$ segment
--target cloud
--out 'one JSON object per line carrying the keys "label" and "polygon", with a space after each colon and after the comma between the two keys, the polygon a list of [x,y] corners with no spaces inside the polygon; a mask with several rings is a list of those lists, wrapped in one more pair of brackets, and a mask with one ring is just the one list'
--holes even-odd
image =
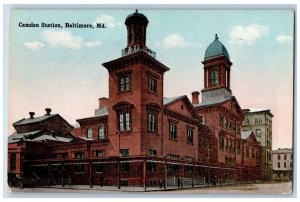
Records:
{"label": "cloud", "polygon": [[180,34],[176,33],[172,33],[164,38],[161,43],[157,43],[154,45],[168,49],[175,48],[193,47],[199,47],[202,45],[198,44],[189,42],[183,37]]}
{"label": "cloud", "polygon": [[52,30],[47,30],[43,32],[42,33],[42,38],[47,42],[50,47],[56,47],[54,48],[63,47],[74,49],[80,49],[82,45],[83,41],[82,37],[80,36],[76,36],[72,35],[72,33],[68,31]]}
{"label": "cloud", "polygon": [[269,31],[268,27],[264,25],[254,24],[250,24],[252,25],[242,26],[238,26],[238,25],[231,28],[230,35],[230,39],[229,43],[234,44],[242,44],[251,45],[261,38],[266,35]]}
{"label": "cloud", "polygon": [[276,37],[276,39],[279,43],[286,44],[284,43],[288,44],[293,42],[293,37],[288,35],[280,35]]}
{"label": "cloud", "polygon": [[84,42],[84,46],[87,48],[92,48],[101,47],[102,46],[102,42],[100,41],[95,41],[91,42],[93,41],[87,41],[89,42]]}
{"label": "cloud", "polygon": [[32,41],[34,42],[26,42],[22,45],[25,47],[32,50],[37,50],[45,46],[44,45],[44,44],[40,42],[36,41]]}
{"label": "cloud", "polygon": [[119,22],[116,21],[112,16],[106,15],[103,14],[103,15],[96,17],[96,19],[94,23],[93,23],[94,25],[98,23],[104,23],[106,27],[111,28],[113,28],[117,26],[122,26],[123,24]]}

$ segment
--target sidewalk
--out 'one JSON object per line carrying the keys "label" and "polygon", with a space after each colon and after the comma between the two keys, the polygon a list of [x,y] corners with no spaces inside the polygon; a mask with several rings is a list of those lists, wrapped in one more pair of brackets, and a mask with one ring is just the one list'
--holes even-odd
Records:
{"label": "sidewalk", "polygon": [[210,186],[204,185],[195,185],[194,187],[190,186],[187,186],[179,188],[176,186],[167,186],[166,189],[158,187],[146,187],[146,189],[145,191],[143,187],[127,186],[121,186],[121,188],[119,190],[117,186],[104,186],[102,187],[97,185],[93,185],[93,186],[91,189],[89,185],[66,185],[63,187],[62,185],[44,186],[39,188],[43,188],[62,189],[85,190],[95,190],[104,191],[123,192],[151,192],[156,191],[154,192],[161,191],[169,191],[185,189],[200,188],[217,187],[222,186],[226,186],[231,184],[221,184],[223,185],[218,184],[216,185],[208,185]]}

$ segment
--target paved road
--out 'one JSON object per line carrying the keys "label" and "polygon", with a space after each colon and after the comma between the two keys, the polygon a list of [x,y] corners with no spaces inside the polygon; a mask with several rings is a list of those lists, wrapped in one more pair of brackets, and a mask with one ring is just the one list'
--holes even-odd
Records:
{"label": "paved road", "polygon": [[[92,189],[88,189],[88,188],[84,186],[80,187],[64,189],[58,188],[31,188],[17,189],[15,188],[11,190],[14,192],[27,192],[24,194],[29,194],[28,191],[32,194],[32,198],[35,195],[31,192],[42,193],[86,193],[103,194],[107,195],[116,194],[137,194],[135,193],[144,194],[149,194],[149,198],[153,194],[171,195],[174,194],[269,194],[267,195],[274,194],[292,194],[292,182],[287,182],[285,183],[279,183],[273,184],[275,183],[265,184],[251,184],[237,185],[223,186],[200,188],[193,188],[176,190],[160,191],[155,191],[141,192],[142,190],[141,188],[129,187],[125,188],[124,186],[121,190],[113,189],[101,190],[96,187]],[[57,197],[57,195],[53,195],[53,197]],[[83,197],[85,195],[80,195]]]}

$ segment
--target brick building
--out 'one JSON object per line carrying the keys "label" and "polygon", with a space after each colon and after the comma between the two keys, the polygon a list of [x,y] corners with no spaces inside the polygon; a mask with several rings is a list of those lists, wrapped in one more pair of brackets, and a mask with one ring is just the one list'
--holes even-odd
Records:
{"label": "brick building", "polygon": [[[153,186],[190,186],[213,183],[218,184],[260,179],[257,161],[251,158],[244,158],[244,148],[252,147],[252,151],[259,156],[260,147],[256,139],[252,134],[243,139],[241,133],[241,125],[244,118],[244,112],[231,92],[230,81],[231,62],[227,51],[216,35],[215,39],[207,48],[204,59],[204,87],[202,91],[202,103],[199,102],[199,91],[192,92],[192,103],[185,94],[171,98],[165,98],[163,90],[164,74],[170,69],[154,58],[157,54],[146,46],[146,29],[149,21],[143,14],[136,12],[127,17],[125,23],[127,27],[127,46],[122,51],[122,57],[103,64],[109,75],[109,98],[99,98],[99,108],[95,110],[95,116],[77,119],[80,127],[74,128],[58,115],[52,117],[59,117],[61,127],[57,128],[55,124],[51,124],[51,115],[27,119],[15,123],[23,122],[24,128],[31,126],[33,135],[32,139],[20,138],[17,142],[9,141],[9,149],[10,161],[16,159],[12,153],[15,146],[19,144],[19,150],[26,151],[33,150],[40,152],[32,158],[25,158],[17,161],[23,168],[22,175],[9,177],[18,177],[28,181],[32,180],[34,185],[45,184],[67,184],[112,185],[122,186],[126,185]],[[50,127],[48,136],[39,135],[41,131],[40,124],[46,121]],[[37,146],[24,146],[30,143],[38,145],[40,149],[36,150]],[[23,131],[18,131],[18,125],[14,124],[18,134]],[[21,135],[27,138],[27,133]],[[13,173],[10,169],[9,176]],[[13,136],[8,137],[14,140]]]}

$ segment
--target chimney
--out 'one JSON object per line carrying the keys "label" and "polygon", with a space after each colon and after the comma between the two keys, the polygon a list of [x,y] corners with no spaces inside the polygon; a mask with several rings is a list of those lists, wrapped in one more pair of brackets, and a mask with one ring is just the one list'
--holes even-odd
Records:
{"label": "chimney", "polygon": [[51,111],[52,111],[51,108],[45,108],[46,114],[44,114],[49,116]]}
{"label": "chimney", "polygon": [[99,98],[99,108],[103,107],[104,106],[108,107],[108,103],[109,99],[105,97],[101,97],[103,98]]}
{"label": "chimney", "polygon": [[30,118],[33,119],[34,119],[35,112],[29,112]]}
{"label": "chimney", "polygon": [[199,104],[199,96],[200,92],[198,91],[193,91],[192,94],[192,104]]}

